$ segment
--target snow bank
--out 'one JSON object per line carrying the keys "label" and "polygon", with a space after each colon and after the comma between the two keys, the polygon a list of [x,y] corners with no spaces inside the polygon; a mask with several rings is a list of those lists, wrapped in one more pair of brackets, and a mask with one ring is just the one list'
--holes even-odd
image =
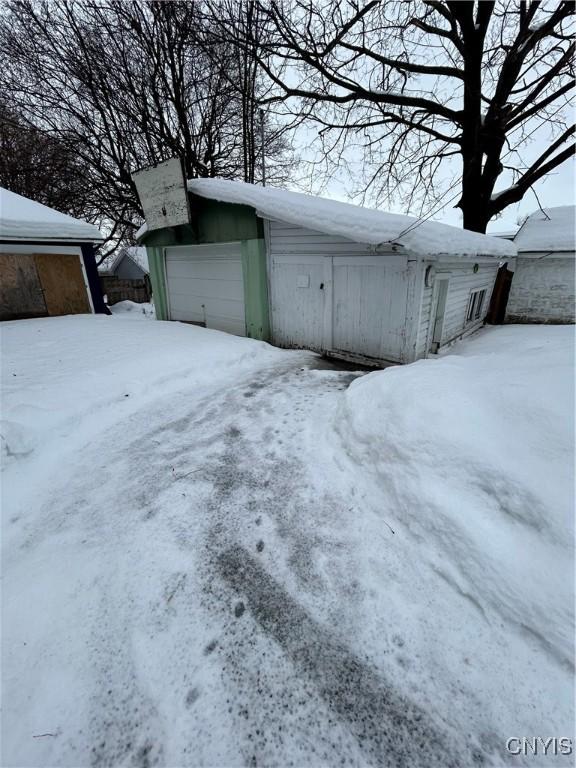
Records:
{"label": "snow bank", "polygon": [[119,318],[142,319],[155,319],[155,309],[153,303],[145,302],[139,303],[129,300],[125,300],[110,306],[109,308],[113,315]]}
{"label": "snow bank", "polygon": [[[513,244],[503,240],[430,221],[421,223],[414,217],[389,213],[310,195],[268,187],[260,187],[242,182],[217,179],[198,179],[188,182],[188,190],[199,196],[224,202],[253,206],[261,216],[276,219],[315,230],[344,237],[357,242],[375,245],[386,243],[399,243],[415,254],[426,256],[449,255],[459,257],[473,257],[483,255],[506,257],[517,255]],[[142,227],[136,237],[143,235],[146,230]]]}
{"label": "snow bank", "polygon": [[576,207],[572,205],[555,207],[536,211],[529,216],[514,238],[514,242],[519,252],[545,251],[554,252],[563,252],[570,251],[574,252],[575,246]]}
{"label": "snow bank", "polygon": [[86,222],[61,213],[55,210],[5,189],[0,187],[0,237],[12,240],[27,240],[36,239],[49,240],[102,241],[103,237],[97,227]]}
{"label": "snow bank", "polygon": [[276,358],[278,351],[264,343],[175,322],[142,322],[147,316],[136,312],[131,302],[123,302],[116,316],[80,315],[7,322],[0,325],[2,348],[2,412],[1,425],[2,455],[4,463],[36,453],[52,440],[85,443],[93,433],[142,406],[146,399],[159,396],[160,390],[167,397],[176,389],[192,382],[201,385],[214,379],[216,370],[225,382],[229,377]]}
{"label": "snow bank", "polygon": [[487,330],[479,337],[454,347],[454,354],[368,375],[354,382],[347,392],[337,427],[350,455],[376,476],[388,511],[421,545],[420,554],[428,558],[436,572],[476,604],[489,620],[511,622],[517,630],[535,640],[562,665],[573,666],[573,612],[574,412],[574,328],[570,326],[519,326]]}

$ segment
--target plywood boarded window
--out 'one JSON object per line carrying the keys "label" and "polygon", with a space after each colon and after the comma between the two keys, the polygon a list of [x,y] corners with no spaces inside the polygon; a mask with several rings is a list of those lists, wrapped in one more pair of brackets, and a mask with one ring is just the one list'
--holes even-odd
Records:
{"label": "plywood boarded window", "polygon": [[10,254],[2,253],[0,257],[0,320],[8,320],[81,313],[87,313],[91,311],[79,255],[75,254]]}
{"label": "plywood boarded window", "polygon": [[79,256],[74,254],[34,254],[35,261],[43,290],[48,314],[52,316],[57,315],[84,313],[90,313],[90,308]]}
{"label": "plywood boarded window", "polygon": [[48,313],[34,257],[32,254],[19,254],[1,253],[0,258],[0,320],[10,320],[22,318],[30,318],[46,316]]}

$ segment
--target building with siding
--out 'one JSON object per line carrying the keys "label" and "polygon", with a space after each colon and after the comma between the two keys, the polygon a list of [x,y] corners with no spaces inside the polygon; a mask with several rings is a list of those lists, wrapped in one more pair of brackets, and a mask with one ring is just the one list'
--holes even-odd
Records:
{"label": "building with siding", "polygon": [[152,293],[146,248],[130,246],[122,249],[116,254],[107,258],[98,268],[102,290],[108,305],[111,306],[122,301],[128,300],[138,303],[145,303],[151,300]]}
{"label": "building with siding", "polygon": [[0,192],[0,320],[7,320],[82,313],[106,313],[95,261],[94,247],[104,239],[97,227],[59,212],[2,188]]}
{"label": "building with siding", "polygon": [[114,276],[120,279],[135,280],[144,280],[149,273],[148,260],[145,247],[132,247],[122,248],[119,252],[108,258],[98,267],[98,271],[101,276],[110,277]]}
{"label": "building with siding", "polygon": [[509,242],[448,226],[292,192],[215,179],[189,181],[191,220],[187,225],[148,231],[145,224],[137,235],[147,247],[157,318],[188,322],[269,341],[281,347],[307,348],[342,358],[375,365],[412,362],[478,329],[483,323],[500,260],[516,255],[514,246]]}
{"label": "building with siding", "polygon": [[510,261],[509,266],[513,273],[506,311],[506,322],[535,323],[575,323],[575,206],[562,206],[537,211],[530,215],[513,238],[519,255]]}

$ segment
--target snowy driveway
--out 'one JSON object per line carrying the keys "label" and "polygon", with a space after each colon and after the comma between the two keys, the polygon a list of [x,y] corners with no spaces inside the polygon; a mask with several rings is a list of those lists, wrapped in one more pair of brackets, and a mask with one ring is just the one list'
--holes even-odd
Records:
{"label": "snowy driveway", "polygon": [[[199,386],[184,383],[168,397],[156,396],[87,443],[62,456],[58,471],[42,478],[39,488],[22,489],[8,521],[4,561],[4,694],[9,702],[4,715],[4,765],[105,766],[359,765],[442,766],[502,763],[504,741],[500,708],[522,726],[531,721],[510,712],[533,699],[533,682],[506,674],[518,649],[443,578],[427,586],[434,571],[414,557],[414,545],[388,518],[371,479],[340,448],[332,425],[346,389],[356,375],[305,352],[284,352],[225,382]],[[551,689],[556,691],[561,674],[551,661]],[[462,645],[471,630],[480,650]],[[494,682],[479,683],[489,662]],[[501,690],[502,701],[489,702],[495,690]],[[528,649],[522,660],[530,663],[535,653]],[[446,625],[455,639],[448,648]],[[399,604],[408,616],[398,619]]]}
{"label": "snowy driveway", "polygon": [[[63,545],[57,555],[61,580],[78,579],[78,565],[88,581],[84,610],[70,618],[77,650],[86,644],[70,684],[86,709],[84,728],[71,728],[67,718],[46,711],[39,731],[53,733],[58,763],[116,765],[126,763],[180,765],[188,754],[191,764],[300,764],[345,762],[405,765],[419,754],[424,741],[428,764],[450,765],[448,741],[421,709],[398,693],[369,661],[347,650],[346,638],[361,615],[361,597],[354,579],[358,551],[349,539],[347,519],[355,503],[353,486],[348,497],[331,493],[322,456],[311,451],[310,426],[356,375],[346,372],[315,370],[316,355],[289,355],[290,362],[253,375],[231,389],[196,400],[193,393],[182,392],[172,405],[158,403],[153,414],[137,414],[83,454],[73,479],[55,483],[39,524],[26,531],[21,547],[40,553],[55,534]],[[63,707],[72,690],[60,683],[60,694]],[[311,609],[299,600],[305,593]]]}

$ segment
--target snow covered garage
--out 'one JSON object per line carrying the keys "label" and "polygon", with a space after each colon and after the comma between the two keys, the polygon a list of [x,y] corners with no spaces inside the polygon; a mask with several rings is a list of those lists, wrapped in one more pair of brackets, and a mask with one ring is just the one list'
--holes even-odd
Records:
{"label": "snow covered garage", "polygon": [[514,242],[519,256],[509,264],[514,271],[506,311],[506,322],[537,323],[575,323],[575,206],[562,206],[537,211],[530,215],[514,237]]}
{"label": "snow covered garage", "polygon": [[348,359],[374,364],[411,362],[477,329],[484,320],[500,260],[515,255],[515,247],[509,242],[443,225],[293,192],[225,180],[205,179],[189,181],[191,224],[147,232],[144,226],[139,235],[147,247],[158,318],[178,320],[271,341],[281,347],[302,347]]}
{"label": "snow covered garage", "polygon": [[106,311],[101,292],[94,255],[94,244],[102,241],[103,237],[97,227],[58,212],[50,208],[1,188],[0,193],[0,320],[5,320]]}

